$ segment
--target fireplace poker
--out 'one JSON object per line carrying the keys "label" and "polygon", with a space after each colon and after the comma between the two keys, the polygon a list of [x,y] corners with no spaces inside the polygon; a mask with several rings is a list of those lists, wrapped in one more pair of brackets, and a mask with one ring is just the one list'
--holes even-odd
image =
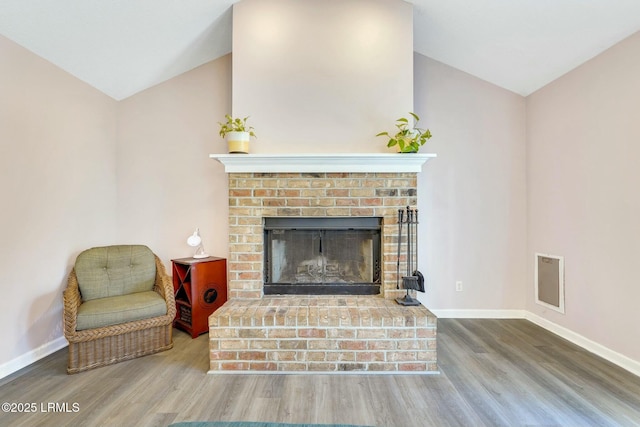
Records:
{"label": "fireplace poker", "polygon": [[417,283],[418,285],[417,290],[421,292],[425,292],[424,280],[424,276],[418,269],[419,258],[418,255],[418,235],[419,237],[418,228],[419,223],[418,218],[418,209],[416,208],[414,212],[414,220],[415,242],[415,269],[412,274],[417,277]]}
{"label": "fireplace poker", "polygon": [[407,211],[407,276],[411,276],[412,270],[412,247],[411,243],[412,237],[412,211],[408,205],[406,209]]}
{"label": "fireplace poker", "polygon": [[400,284],[400,258],[402,238],[402,233],[403,213],[404,213],[402,209],[398,209],[398,238],[397,261],[397,289],[400,289],[399,282]]}

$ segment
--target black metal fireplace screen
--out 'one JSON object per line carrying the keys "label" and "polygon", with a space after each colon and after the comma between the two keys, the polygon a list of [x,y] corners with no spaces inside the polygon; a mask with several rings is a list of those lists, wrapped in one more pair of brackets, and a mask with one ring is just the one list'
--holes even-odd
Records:
{"label": "black metal fireplace screen", "polygon": [[287,217],[264,218],[264,294],[333,295],[371,295],[380,293],[381,275],[381,218],[373,217],[334,218],[320,217],[291,218]]}

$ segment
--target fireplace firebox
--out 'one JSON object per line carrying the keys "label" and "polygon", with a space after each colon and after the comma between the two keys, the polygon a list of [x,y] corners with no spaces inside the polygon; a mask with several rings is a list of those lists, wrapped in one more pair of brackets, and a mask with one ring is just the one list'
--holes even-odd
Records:
{"label": "fireplace firebox", "polygon": [[264,294],[269,295],[284,294],[307,295],[375,295],[380,293],[381,279],[381,231],[382,219],[377,217],[266,217],[264,221]]}

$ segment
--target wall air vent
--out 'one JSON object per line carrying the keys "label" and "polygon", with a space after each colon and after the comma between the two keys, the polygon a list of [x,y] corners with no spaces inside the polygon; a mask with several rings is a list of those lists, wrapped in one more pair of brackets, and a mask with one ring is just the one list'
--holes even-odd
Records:
{"label": "wall air vent", "polygon": [[564,257],[535,253],[535,301],[536,303],[564,314],[565,312],[564,289]]}

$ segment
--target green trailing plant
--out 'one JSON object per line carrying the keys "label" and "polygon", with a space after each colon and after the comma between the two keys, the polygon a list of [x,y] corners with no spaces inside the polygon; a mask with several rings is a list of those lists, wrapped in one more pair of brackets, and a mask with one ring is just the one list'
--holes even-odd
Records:
{"label": "green trailing plant", "polygon": [[250,117],[240,118],[233,118],[231,115],[227,114],[225,115],[226,121],[225,123],[218,122],[220,127],[219,135],[223,138],[230,132],[248,132],[251,137],[256,137],[253,127],[247,125],[247,119]]}
{"label": "green trailing plant", "polygon": [[380,132],[375,136],[384,136],[388,138],[387,148],[397,146],[401,153],[415,153],[419,151],[420,147],[426,143],[426,141],[432,137],[430,130],[417,127],[417,124],[420,119],[414,112],[408,112],[414,118],[412,127],[408,118],[402,117],[396,120],[396,127],[398,130],[393,136],[386,132]]}

